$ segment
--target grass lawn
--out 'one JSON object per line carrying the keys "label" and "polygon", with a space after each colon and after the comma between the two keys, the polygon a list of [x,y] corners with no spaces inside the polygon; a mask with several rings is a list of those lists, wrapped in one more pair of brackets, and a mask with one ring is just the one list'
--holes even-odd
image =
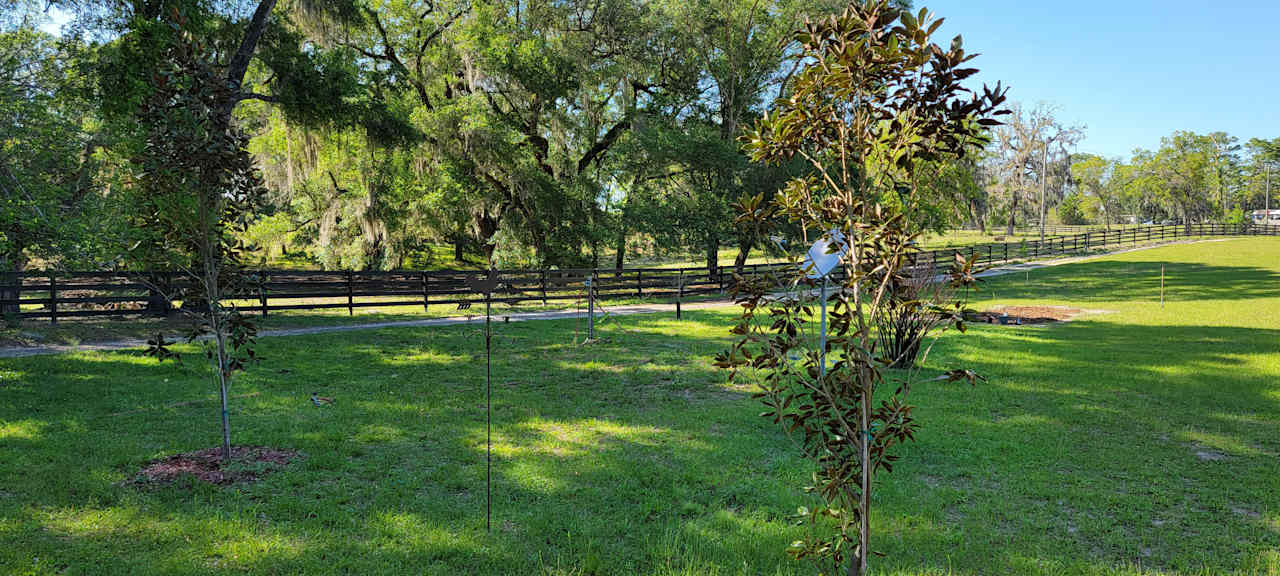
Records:
{"label": "grass lawn", "polygon": [[[684,322],[657,316],[614,317],[600,327],[602,342],[576,346],[585,327],[574,321],[496,324],[494,369],[494,530],[484,529],[483,338],[471,327],[400,329],[262,340],[264,360],[235,385],[232,416],[235,443],[298,449],[306,458],[254,484],[220,487],[190,482],[144,489],[127,483],[145,461],[216,445],[219,434],[214,388],[198,357],[162,366],[136,353],[91,353],[0,361],[0,574],[812,574],[813,565],[788,559],[784,547],[804,533],[787,516],[810,499],[801,491],[810,469],[747,394],[710,366],[711,356],[726,345],[731,310],[688,313]],[[875,501],[873,574],[1280,574],[1280,239],[1251,238],[1164,247],[991,279],[977,304],[1065,304],[1098,311],[1061,325],[1016,327],[974,326],[967,336],[946,336],[929,360],[931,370],[967,365],[990,378],[984,385],[918,385],[912,395],[923,429],[892,474],[880,477]],[[307,400],[313,390],[337,401],[317,409]],[[1159,304],[1159,269],[1166,272],[1166,305]]]}

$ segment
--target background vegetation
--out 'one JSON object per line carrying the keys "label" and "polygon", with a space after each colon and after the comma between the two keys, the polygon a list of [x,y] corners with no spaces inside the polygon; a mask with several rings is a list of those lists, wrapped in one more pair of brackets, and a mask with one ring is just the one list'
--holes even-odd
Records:
{"label": "background vegetation", "polygon": [[[244,237],[271,265],[363,269],[539,265],[619,265],[692,255],[711,266],[723,255],[741,263],[771,244],[733,227],[733,203],[759,193],[767,199],[802,167],[788,164],[766,167],[749,162],[736,141],[775,97],[790,93],[799,46],[783,41],[804,16],[837,11],[844,2],[776,0],[681,1],[577,0],[562,2],[515,0],[139,0],[112,3],[20,0],[0,10],[0,147],[0,265],[7,272],[38,268],[143,267],[134,249],[154,239],[136,218],[154,199],[144,192],[147,127],[140,108],[158,88],[156,70],[184,32],[206,46],[207,65],[234,86],[222,108],[242,133],[269,194]],[[1280,151],[1275,141],[1239,142],[1227,134],[1173,134],[1158,151],[1138,151],[1128,160],[1072,154],[1083,127],[1062,126],[1045,107],[1023,107],[1015,122],[992,133],[993,143],[969,159],[939,163],[924,179],[924,205],[914,225],[938,232],[959,226],[1008,228],[1039,221],[1108,224],[1168,220],[1243,219],[1246,211],[1266,206]],[[55,36],[45,31],[54,17],[69,20]]]}

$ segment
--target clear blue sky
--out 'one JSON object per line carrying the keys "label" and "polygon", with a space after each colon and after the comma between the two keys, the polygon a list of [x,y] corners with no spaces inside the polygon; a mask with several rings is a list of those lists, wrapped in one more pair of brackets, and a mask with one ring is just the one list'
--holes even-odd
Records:
{"label": "clear blue sky", "polygon": [[1280,0],[1258,0],[1211,2],[1183,0],[1083,0],[1060,2],[1032,0],[915,0],[916,8],[927,7],[945,20],[938,43],[945,47],[953,35],[962,34],[967,51],[982,53],[973,63],[981,71],[978,82],[1004,81],[1010,88],[1009,97],[1027,105],[1042,102],[1055,106],[1060,120],[1086,126],[1086,137],[1077,150],[1126,158],[1134,148],[1157,148],[1161,137],[1180,129],[1201,132],[1224,131],[1245,141],[1251,137],[1280,138]]}

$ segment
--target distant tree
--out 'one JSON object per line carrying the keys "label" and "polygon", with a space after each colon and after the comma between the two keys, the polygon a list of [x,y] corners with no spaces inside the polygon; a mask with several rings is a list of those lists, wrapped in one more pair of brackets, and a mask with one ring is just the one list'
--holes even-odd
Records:
{"label": "distant tree", "polygon": [[1040,224],[1042,237],[1050,185],[1058,195],[1064,190],[1069,173],[1069,148],[1083,136],[1083,127],[1064,125],[1054,117],[1053,109],[1046,105],[1025,109],[1015,104],[1009,121],[995,131],[996,153],[992,159],[994,172],[999,175],[996,181],[996,193],[1004,199],[1007,213],[1007,234],[1013,235],[1020,206],[1033,206],[1038,203],[1037,218]]}
{"label": "distant tree", "polygon": [[1270,140],[1253,138],[1246,145],[1248,152],[1248,195],[1252,206],[1263,209],[1270,209],[1277,204],[1273,199],[1273,191],[1280,187],[1280,138]]}
{"label": "distant tree", "polygon": [[[1081,154],[1073,157],[1070,170],[1074,181],[1082,193],[1097,199],[1105,227],[1109,229],[1112,216],[1118,207],[1118,199],[1110,182],[1114,167],[1113,163],[1099,156],[1090,154]],[[1077,202],[1076,210],[1080,208]]]}
{"label": "distant tree", "polygon": [[1142,167],[1152,180],[1157,197],[1177,210],[1189,235],[1193,219],[1206,215],[1213,208],[1207,188],[1212,174],[1213,143],[1209,137],[1185,131],[1180,131],[1163,139],[1159,150]]}
{"label": "distant tree", "polygon": [[1210,176],[1217,201],[1215,211],[1221,217],[1225,217],[1229,209],[1230,200],[1240,186],[1241,180],[1241,163],[1240,152],[1242,148],[1237,138],[1223,132],[1214,132],[1208,135]]}
{"label": "distant tree", "polygon": [[1082,196],[1078,194],[1073,193],[1066,195],[1056,208],[1059,221],[1065,225],[1080,225],[1088,223],[1082,207]]}

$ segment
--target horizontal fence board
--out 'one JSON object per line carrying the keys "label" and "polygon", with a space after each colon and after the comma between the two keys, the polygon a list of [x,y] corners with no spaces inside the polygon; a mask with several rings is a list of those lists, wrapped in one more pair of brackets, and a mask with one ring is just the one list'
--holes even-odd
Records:
{"label": "horizontal fence board", "polygon": [[[488,276],[487,270],[387,271],[263,270],[251,271],[246,286],[227,300],[238,302],[243,311],[269,313],[274,311],[377,308],[407,306],[447,306],[470,302],[473,307],[484,302],[484,295],[472,291],[468,281]],[[710,270],[705,266],[680,267],[524,269],[497,271],[504,285],[493,293],[491,303],[585,302],[588,298],[587,279],[593,279],[597,299],[666,298],[731,292],[740,276],[752,277],[790,272],[793,264],[786,263],[729,265]],[[196,285],[170,272],[75,271],[0,273],[1,306],[19,305],[21,318],[62,318],[145,314],[158,286],[176,297]],[[1048,227],[1043,238],[1015,238],[1005,241],[919,251],[911,255],[908,266],[917,272],[946,273],[958,257],[973,260],[978,266],[987,267],[1018,260],[1083,254],[1101,249],[1149,242],[1218,235],[1280,236],[1280,226],[1205,224],[1184,225],[1118,226],[1108,229],[1083,227]]]}

